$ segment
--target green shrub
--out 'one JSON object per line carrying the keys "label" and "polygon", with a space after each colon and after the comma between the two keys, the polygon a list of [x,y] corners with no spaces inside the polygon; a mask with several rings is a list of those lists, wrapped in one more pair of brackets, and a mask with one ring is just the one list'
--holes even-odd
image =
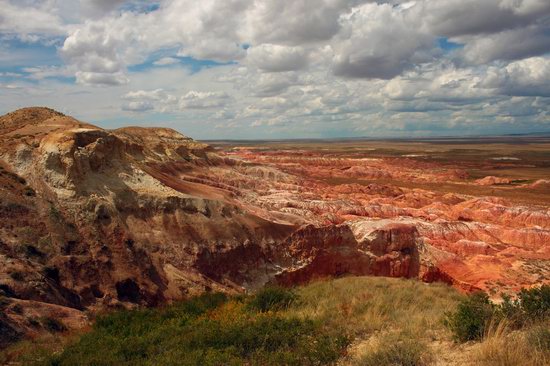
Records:
{"label": "green shrub", "polygon": [[542,285],[541,287],[529,289],[522,289],[518,295],[518,301],[523,312],[529,320],[539,320],[550,316],[550,285]]}
{"label": "green shrub", "polygon": [[287,309],[297,298],[297,297],[291,290],[280,287],[267,287],[257,292],[248,304],[249,308],[261,312],[275,311]]}
{"label": "green shrub", "polygon": [[494,314],[494,307],[486,294],[482,292],[478,292],[473,294],[458,304],[456,311],[446,314],[444,323],[452,332],[455,340],[462,342],[473,340],[480,340],[484,334],[487,324]]}
{"label": "green shrub", "polygon": [[503,296],[503,302],[496,307],[499,316],[506,319],[513,327],[520,328],[532,323],[536,323],[550,317],[550,285],[542,285],[544,286],[527,289],[522,289],[514,300],[509,296]]}

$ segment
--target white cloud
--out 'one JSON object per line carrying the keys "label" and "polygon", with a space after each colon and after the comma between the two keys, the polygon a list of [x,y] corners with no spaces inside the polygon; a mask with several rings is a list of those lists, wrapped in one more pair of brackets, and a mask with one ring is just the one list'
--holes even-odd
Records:
{"label": "white cloud", "polygon": [[434,37],[415,28],[413,23],[408,20],[407,15],[408,10],[404,10],[388,5],[367,4],[358,8],[345,19],[345,31],[333,46],[335,50],[334,60],[334,72],[338,75],[348,77],[389,79],[400,74],[405,70],[412,68],[415,64],[429,61],[434,43]]}
{"label": "white cloud", "polygon": [[136,112],[142,112],[155,109],[153,103],[152,103],[148,101],[132,101],[126,103],[122,105],[122,110]]}
{"label": "white cloud", "polygon": [[202,109],[217,108],[222,107],[227,104],[229,100],[229,96],[225,93],[221,92],[210,92],[190,91],[181,97],[179,101],[179,105],[181,109]]}
{"label": "white cloud", "polygon": [[329,40],[340,31],[339,17],[359,1],[341,0],[304,0],[282,1],[258,0],[253,2],[250,11],[246,13],[246,26],[243,31],[248,38],[255,43],[274,43],[294,45],[299,45]]}
{"label": "white cloud", "polygon": [[18,36],[21,40],[36,41],[40,39],[47,39],[51,37],[62,36],[66,34],[67,28],[63,21],[57,12],[51,10],[49,2],[44,1],[35,3],[18,2],[14,2],[6,0],[0,0],[0,33]]}
{"label": "white cloud", "polygon": [[487,34],[497,33],[505,30],[517,28],[531,24],[538,19],[542,19],[550,13],[550,3],[545,0],[442,0],[435,1],[423,0],[416,3],[415,10],[415,16],[420,19],[426,30],[433,34],[448,37],[454,37],[466,35]]}
{"label": "white cloud", "polygon": [[[162,122],[204,137],[220,125],[216,133],[233,133],[237,136],[315,136],[394,133],[447,133],[465,126],[481,131],[499,128],[499,123],[519,129],[549,123],[549,101],[550,3],[545,0],[419,0],[412,1],[330,0],[275,1],[271,0],[159,0],[157,7],[144,0],[115,1],[97,0],[0,0],[0,108],[6,111],[22,105],[47,104],[66,109],[62,101],[86,118],[121,122],[126,116],[131,121],[151,122],[145,118],[162,115]],[[213,67],[210,61],[201,68],[201,60],[217,61],[225,64]],[[457,48],[439,47],[446,41],[459,44]],[[53,46],[59,44],[60,61],[55,59]],[[33,49],[33,42],[39,42],[44,48]],[[70,84],[68,76],[75,76],[76,84]],[[14,50],[21,41],[30,43]]]}
{"label": "white cloud", "polygon": [[152,63],[155,65],[160,66],[164,66],[171,65],[179,63],[179,61],[177,58],[171,57],[163,57]]}
{"label": "white cloud", "polygon": [[248,54],[247,61],[251,64],[257,67],[263,71],[271,72],[294,71],[302,69],[306,67],[308,63],[308,53],[303,48],[269,44],[262,44],[256,47],[252,47],[248,49]]}
{"label": "white cloud", "polygon": [[115,9],[121,5],[126,1],[124,0],[81,0],[80,2],[83,13],[90,16],[95,17],[99,17],[104,15]]}
{"label": "white cloud", "polygon": [[125,84],[129,82],[129,80],[126,75],[120,72],[114,73],[83,72],[78,70],[75,75],[77,83],[88,85],[113,86]]}
{"label": "white cloud", "polygon": [[26,67],[22,68],[22,71],[29,74],[30,79],[40,80],[45,78],[58,77],[70,77],[74,75],[73,71],[65,67],[49,66],[40,66],[36,67]]}
{"label": "white cloud", "polygon": [[547,53],[550,49],[550,36],[549,29],[542,29],[532,26],[530,27],[505,31],[495,34],[490,37],[476,37],[465,45],[464,52],[465,59],[471,63],[478,64],[485,64],[495,60],[515,60]]}
{"label": "white cloud", "polygon": [[513,62],[503,68],[495,67],[488,68],[486,75],[480,82],[480,86],[483,87],[497,90],[500,94],[515,96],[543,96],[550,97],[550,58],[536,57]]}

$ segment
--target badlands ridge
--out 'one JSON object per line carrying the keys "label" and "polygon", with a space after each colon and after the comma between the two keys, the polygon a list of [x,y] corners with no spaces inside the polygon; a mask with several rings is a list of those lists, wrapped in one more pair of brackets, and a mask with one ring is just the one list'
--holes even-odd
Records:
{"label": "badlands ridge", "polygon": [[[107,131],[46,108],[25,108],[0,117],[0,294],[10,300],[0,316],[0,346],[42,331],[25,320],[32,316],[46,316],[61,319],[68,328],[77,328],[87,323],[85,312],[136,304],[152,306],[206,291],[242,292],[271,283],[293,285],[328,276],[365,275],[417,278],[426,282],[442,281],[466,292],[483,290],[493,295],[550,282],[550,210],[548,205],[519,202],[500,197],[471,195],[418,187],[424,185],[475,185],[484,188],[511,182],[491,176],[472,181],[463,170],[437,166],[406,157],[373,159],[362,156],[331,155],[325,151],[236,148],[218,150],[168,129],[131,127]],[[534,189],[549,189],[550,181],[540,180],[530,183]],[[394,178],[411,183],[409,187],[392,185]],[[362,184],[368,178],[379,183]]]}

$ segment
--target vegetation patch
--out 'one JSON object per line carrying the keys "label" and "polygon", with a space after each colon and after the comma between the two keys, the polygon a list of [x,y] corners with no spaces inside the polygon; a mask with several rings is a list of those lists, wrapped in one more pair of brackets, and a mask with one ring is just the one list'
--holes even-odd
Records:
{"label": "vegetation patch", "polygon": [[514,300],[510,297],[504,296],[502,304],[495,304],[489,300],[488,296],[482,292],[476,293],[461,301],[458,305],[455,311],[447,313],[444,322],[447,327],[451,330],[456,341],[463,342],[474,340],[481,340],[487,332],[491,323],[495,323],[504,322],[508,328],[518,329],[543,322],[550,317],[550,285],[544,285],[530,289],[522,289]]}
{"label": "vegetation patch", "polygon": [[266,294],[259,293],[259,297],[245,298],[228,298],[222,294],[208,294],[162,309],[147,309],[131,311],[121,311],[98,318],[92,331],[84,335],[75,343],[66,347],[62,353],[48,357],[42,364],[53,365],[239,365],[245,364],[258,365],[316,365],[333,363],[343,354],[349,341],[343,334],[326,329],[319,321],[284,316],[272,308],[267,311],[258,311],[246,301],[252,303]]}
{"label": "vegetation patch", "polygon": [[426,344],[421,340],[415,338],[408,334],[392,335],[385,336],[372,347],[356,362],[357,366],[393,366],[397,365],[404,366],[422,366],[429,365],[432,359],[431,354]]}
{"label": "vegetation patch", "polygon": [[274,311],[288,309],[297,298],[297,296],[291,290],[280,287],[266,287],[254,295],[248,303],[249,308],[261,312]]}
{"label": "vegetation patch", "polygon": [[[269,287],[250,295],[230,296],[218,293],[207,294],[161,308],[118,311],[98,317],[91,330],[79,335],[64,330],[61,324],[47,324],[46,319],[28,319],[29,325],[50,329],[50,341],[21,342],[0,356],[0,362],[7,360],[26,365],[332,365],[400,365],[423,366],[455,360],[456,364],[541,366],[550,364],[550,321],[547,315],[547,287],[524,290],[514,299],[508,299],[497,305],[482,293],[465,296],[442,284],[426,284],[413,280],[365,277],[350,277],[318,282],[292,289]],[[452,338],[458,341],[475,340],[459,346],[453,345]]]}
{"label": "vegetation patch", "polygon": [[481,293],[473,295],[459,303],[456,310],[446,315],[445,323],[453,334],[455,340],[462,342],[473,340],[480,340],[479,348],[474,354],[473,360],[474,364],[485,365],[508,365],[541,366],[550,364],[550,286],[544,285],[539,287],[521,290],[514,299],[505,296],[502,303],[496,304],[490,301],[487,296]]}
{"label": "vegetation patch", "polygon": [[462,342],[473,340],[480,340],[483,336],[488,323],[494,315],[494,306],[490,301],[487,295],[482,292],[478,292],[465,299],[459,303],[455,311],[447,314],[444,323],[450,329],[454,336],[455,340]]}

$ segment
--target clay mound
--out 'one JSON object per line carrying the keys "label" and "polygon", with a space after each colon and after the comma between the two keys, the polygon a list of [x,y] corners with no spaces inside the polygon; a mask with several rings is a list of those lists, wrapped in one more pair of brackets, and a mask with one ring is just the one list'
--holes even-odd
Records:
{"label": "clay mound", "polygon": [[210,147],[206,144],[198,142],[170,128],[152,128],[136,127],[135,126],[117,129],[110,132],[130,145],[138,146],[147,155],[154,160],[161,156],[172,157],[179,159],[190,160],[196,158],[206,158],[206,152]]}
{"label": "clay mound", "polygon": [[133,141],[145,144],[155,144],[160,141],[177,143],[182,144],[193,144],[195,143],[199,146],[206,146],[208,145],[196,142],[191,138],[184,135],[170,128],[148,127],[143,127],[131,126],[113,130],[112,132],[118,136],[125,137],[133,140]]}
{"label": "clay mound", "polygon": [[511,180],[507,178],[498,177],[492,176],[486,176],[485,178],[479,179],[475,181],[475,184],[484,186],[488,186],[502,184],[510,184]]}
{"label": "clay mound", "polygon": [[0,135],[3,135],[12,146],[19,142],[23,142],[31,145],[38,144],[41,139],[53,132],[64,132],[75,129],[92,129],[101,130],[100,128],[77,120],[71,117],[51,109],[42,107],[34,107],[30,108],[23,108],[0,117]]}
{"label": "clay mound", "polygon": [[534,182],[535,183],[523,185],[523,187],[539,189],[546,189],[550,190],[550,180],[544,179],[540,179]]}
{"label": "clay mound", "polygon": [[26,124],[38,124],[48,119],[55,117],[65,117],[65,115],[52,109],[44,107],[29,107],[16,110],[5,115],[0,117],[0,128],[5,129],[10,129],[15,127],[19,127]]}

